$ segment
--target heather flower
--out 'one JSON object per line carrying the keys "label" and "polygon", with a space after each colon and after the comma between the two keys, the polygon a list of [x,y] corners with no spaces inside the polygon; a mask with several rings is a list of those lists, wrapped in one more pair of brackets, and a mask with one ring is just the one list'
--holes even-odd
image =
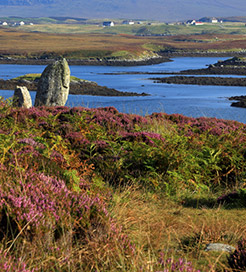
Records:
{"label": "heather flower", "polygon": [[27,113],[28,111],[28,116],[29,116],[35,119],[38,119],[42,117],[45,118],[46,118],[51,114],[47,111],[47,107],[43,107],[45,106],[41,107],[33,107],[29,109],[28,109]]}
{"label": "heather flower", "polygon": [[135,140],[140,142],[144,142],[144,143],[153,145],[154,143],[154,141],[152,140],[165,141],[165,140],[160,134],[149,132],[121,132],[120,134],[122,138],[121,138],[122,140],[133,141]]}
{"label": "heather flower", "polygon": [[23,143],[28,144],[34,146],[34,147],[39,145],[39,143],[37,143],[34,139],[30,138],[22,138],[24,139],[19,139],[18,141],[19,143]]}
{"label": "heather flower", "polygon": [[8,255],[1,250],[0,251],[0,271],[3,272],[31,272],[38,271],[35,269],[27,269],[27,265],[21,259],[17,259],[9,255]]}
{"label": "heather flower", "polygon": [[50,156],[50,159],[60,163],[65,162],[65,160],[62,154],[54,150],[53,150]]}
{"label": "heather flower", "polygon": [[51,221],[59,223],[60,218],[65,218],[74,217],[74,221],[81,221],[81,219],[90,218],[92,210],[95,208],[99,213],[101,212],[107,216],[107,211],[105,205],[98,196],[94,197],[90,196],[85,192],[78,193],[70,190],[63,180],[47,176],[42,173],[34,173],[30,170],[25,176],[25,182],[21,181],[13,187],[9,184],[3,185],[1,189],[2,199],[4,199],[2,205],[6,205],[9,210],[9,214],[17,219],[18,222],[29,222],[37,227],[40,225],[45,226]]}
{"label": "heather flower", "polygon": [[191,262],[188,262],[180,257],[178,261],[175,261],[173,258],[165,259],[165,255],[166,254],[162,253],[160,255],[159,264],[165,269],[163,270],[159,270],[155,272],[176,272],[180,271],[185,272],[200,272],[200,270],[196,270],[195,267],[194,269]]}
{"label": "heather flower", "polygon": [[71,132],[67,134],[66,137],[70,142],[73,147],[84,146],[86,146],[90,144],[90,143],[84,136],[81,132]]}
{"label": "heather flower", "polygon": [[246,269],[246,241],[245,239],[241,239],[238,243],[235,251],[230,254],[227,259],[228,261],[229,266],[231,267],[233,271],[245,271]]}

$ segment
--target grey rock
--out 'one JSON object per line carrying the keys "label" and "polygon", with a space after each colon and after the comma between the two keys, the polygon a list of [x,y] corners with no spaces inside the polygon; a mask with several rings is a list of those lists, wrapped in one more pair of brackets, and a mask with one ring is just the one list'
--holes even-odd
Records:
{"label": "grey rock", "polygon": [[67,100],[69,92],[70,80],[70,70],[66,59],[62,59],[54,62],[54,63],[47,66],[43,72],[39,81],[35,101],[35,106],[64,106]]}
{"label": "grey rock", "polygon": [[216,251],[220,252],[222,251],[227,252],[231,252],[235,251],[235,248],[232,246],[220,243],[211,243],[207,245],[205,249],[205,251]]}
{"label": "grey rock", "polygon": [[30,94],[27,88],[23,86],[16,86],[13,99],[13,106],[17,107],[30,108],[32,107],[32,102]]}

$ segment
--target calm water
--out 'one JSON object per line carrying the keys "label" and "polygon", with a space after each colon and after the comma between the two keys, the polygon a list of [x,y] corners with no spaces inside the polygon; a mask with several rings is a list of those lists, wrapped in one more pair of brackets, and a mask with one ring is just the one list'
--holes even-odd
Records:
{"label": "calm water", "polygon": [[[204,68],[209,64],[217,62],[218,58],[173,58],[174,61],[150,66],[123,67],[71,66],[71,74],[80,78],[94,81],[101,85],[123,91],[135,92],[140,93],[144,92],[152,95],[147,97],[114,97],[92,96],[69,95],[67,106],[77,106],[79,105],[93,108],[94,107],[115,106],[120,112],[135,113],[145,115],[154,112],[179,113],[188,116],[197,117],[204,116],[235,120],[246,123],[246,109],[236,108],[230,107],[231,102],[227,100],[227,97],[238,95],[245,95],[245,87],[206,86],[163,84],[154,83],[147,78],[155,75],[108,75],[103,73],[132,72],[177,72],[181,70],[190,69]],[[8,79],[28,73],[40,73],[44,70],[45,66],[12,65],[0,65],[0,78]],[[0,91],[0,96],[7,98],[13,96],[13,91]],[[32,93],[33,100],[36,93]]]}

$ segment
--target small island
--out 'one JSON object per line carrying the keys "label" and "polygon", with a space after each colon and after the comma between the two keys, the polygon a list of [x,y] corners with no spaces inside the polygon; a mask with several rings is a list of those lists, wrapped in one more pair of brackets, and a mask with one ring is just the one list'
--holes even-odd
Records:
{"label": "small island", "polygon": [[235,107],[246,108],[246,96],[242,95],[243,96],[233,96],[228,99],[231,100],[235,100],[235,102],[233,102],[232,101],[231,106]]}
{"label": "small island", "polygon": [[[209,68],[188,70],[184,70],[178,73],[170,73],[171,74],[175,74],[175,76],[171,76],[150,78],[152,80],[156,83],[178,84],[197,85],[232,86],[246,86],[246,77],[236,77],[204,76],[198,76],[201,75],[237,75],[246,76],[246,57],[235,57],[222,61],[218,61],[217,63],[208,65]],[[239,107],[246,108],[246,96],[234,96],[229,98],[229,100],[235,100],[238,102],[234,102],[230,105],[234,107]],[[167,75],[169,73],[162,73]]]}
{"label": "small island", "polygon": [[190,75],[188,74],[197,75],[246,75],[246,57],[238,57],[236,56],[223,61],[221,60],[214,64],[210,64],[207,68],[200,69],[196,69],[184,70],[179,73],[181,74]]}
{"label": "small island", "polygon": [[153,82],[159,83],[176,84],[197,85],[204,85],[233,86],[246,86],[246,77],[244,78],[221,77],[213,77],[187,76],[169,76],[171,77],[167,77],[149,78],[155,81]]}

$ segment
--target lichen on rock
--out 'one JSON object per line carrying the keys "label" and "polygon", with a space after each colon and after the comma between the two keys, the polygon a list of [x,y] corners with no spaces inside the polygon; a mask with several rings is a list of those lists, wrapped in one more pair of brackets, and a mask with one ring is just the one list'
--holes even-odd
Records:
{"label": "lichen on rock", "polygon": [[28,90],[25,86],[16,86],[13,99],[13,106],[17,107],[30,108],[32,107],[32,102],[30,94]]}
{"label": "lichen on rock", "polygon": [[35,102],[35,106],[64,106],[67,100],[69,92],[70,80],[70,70],[66,59],[62,59],[54,62],[54,63],[47,66],[43,72],[39,81],[37,91]]}

